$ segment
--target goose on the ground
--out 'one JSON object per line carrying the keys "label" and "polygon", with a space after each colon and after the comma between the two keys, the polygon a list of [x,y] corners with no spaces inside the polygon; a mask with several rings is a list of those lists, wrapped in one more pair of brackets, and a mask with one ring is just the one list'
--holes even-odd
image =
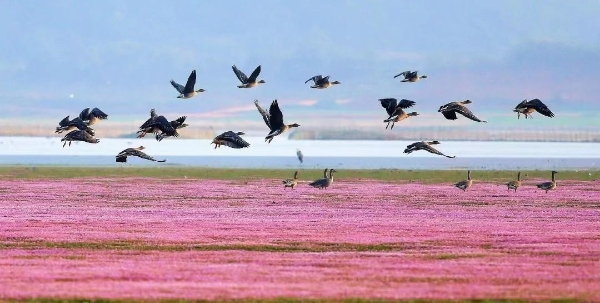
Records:
{"label": "goose on the ground", "polygon": [[329,176],[326,175],[327,168],[324,173],[325,177],[314,181],[308,184],[311,186],[320,189],[327,188],[333,183],[333,172],[338,172],[334,169],[329,169]]}
{"label": "goose on the ground", "polygon": [[543,190],[545,190],[546,194],[549,190],[553,190],[555,189],[557,185],[555,179],[555,174],[559,172],[555,171],[552,171],[551,173],[552,173],[551,181],[541,183],[536,185],[539,188]]}
{"label": "goose on the ground", "polygon": [[473,182],[471,178],[471,172],[469,169],[467,172],[467,179],[456,183],[455,185],[456,187],[465,191],[471,186]]}
{"label": "goose on the ground", "polygon": [[511,189],[515,191],[516,193],[517,189],[521,186],[521,172],[518,172],[517,176],[517,180],[514,180],[507,183],[507,186],[509,193]]}
{"label": "goose on the ground", "polygon": [[290,179],[290,178],[287,179],[282,181],[282,182],[284,185],[284,189],[288,187],[291,187],[293,190],[295,186],[296,186],[298,182],[297,179],[298,175],[298,171],[295,171],[293,178]]}

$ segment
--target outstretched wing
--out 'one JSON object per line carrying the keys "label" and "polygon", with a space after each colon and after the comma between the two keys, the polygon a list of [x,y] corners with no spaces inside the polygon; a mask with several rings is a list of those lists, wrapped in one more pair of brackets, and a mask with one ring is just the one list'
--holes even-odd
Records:
{"label": "outstretched wing", "polygon": [[259,65],[252,73],[248,79],[247,78],[247,83],[252,83],[256,81],[261,71],[261,65]]}
{"label": "outstretched wing", "polygon": [[456,112],[454,110],[450,110],[448,111],[442,111],[442,113],[446,119],[451,120],[455,120],[457,119]]}
{"label": "outstretched wing", "polygon": [[481,120],[474,115],[466,106],[462,105],[457,105],[454,109],[454,113],[457,112],[462,115],[474,121],[479,122],[487,122],[482,120]]}
{"label": "outstretched wing", "polygon": [[270,119],[270,115],[258,104],[258,100],[255,100],[254,103],[262,117],[264,121],[269,128],[269,129],[273,129],[271,128]]}
{"label": "outstretched wing", "polygon": [[180,84],[179,84],[173,80],[170,81],[170,82],[175,89],[181,94],[183,94],[185,90],[185,87]]}
{"label": "outstretched wing", "polygon": [[283,120],[283,115],[278,105],[278,101],[274,100],[271,105],[269,110],[270,120],[269,118],[271,131],[277,130],[281,128],[284,125]]}
{"label": "outstretched wing", "polygon": [[390,117],[393,115],[397,106],[397,99],[393,98],[384,98],[378,100],[381,102],[382,108],[383,106],[386,110],[386,111]]}
{"label": "outstretched wing", "polygon": [[193,70],[189,76],[185,86],[184,93],[190,93],[194,92],[194,88],[196,81],[196,70]]}
{"label": "outstretched wing", "polygon": [[184,123],[187,117],[188,116],[184,116],[177,118],[177,119],[170,122],[171,125],[176,129],[181,127]]}
{"label": "outstretched wing", "polygon": [[323,84],[328,83],[329,81],[330,76],[329,75],[327,76],[322,78],[318,80],[316,84],[320,85]]}
{"label": "outstretched wing", "polygon": [[399,103],[398,102],[398,107],[402,108],[403,109],[409,108],[416,104],[416,102],[409,100],[405,99],[401,99]]}
{"label": "outstretched wing", "polygon": [[80,118],[85,121],[85,120],[89,120],[90,108],[86,108],[84,109],[80,112],[79,117]]}
{"label": "outstretched wing", "polygon": [[67,116],[59,122],[59,126],[61,127],[65,127],[65,126],[69,125],[70,119],[69,121],[69,116]]}
{"label": "outstretched wing", "polygon": [[80,130],[84,130],[88,128],[87,124],[79,117],[78,117],[74,119],[70,121],[69,121],[68,125],[70,126],[74,126],[78,128]]}
{"label": "outstretched wing", "polygon": [[312,80],[315,84],[322,79],[322,75],[316,75],[305,81],[305,84]]}
{"label": "outstretched wing", "polygon": [[443,156],[449,158],[454,158],[454,156],[448,156],[444,154],[438,150],[428,145],[424,145],[422,149],[423,149],[431,153]]}
{"label": "outstretched wing", "polygon": [[248,77],[234,65],[233,64],[232,68],[235,74],[239,80],[240,81],[244,84],[248,83]]}
{"label": "outstretched wing", "polygon": [[156,127],[160,130],[165,134],[169,136],[175,136],[176,132],[172,125],[171,124],[165,117],[161,115],[162,116],[158,116],[147,126],[150,127]]}
{"label": "outstretched wing", "polygon": [[394,76],[394,78],[396,78],[400,76],[404,76],[405,78],[409,76],[407,75],[411,72],[409,71],[406,71],[402,72]]}
{"label": "outstretched wing", "polygon": [[528,105],[535,109],[537,111],[541,114],[548,117],[554,117],[554,115],[547,106],[538,99],[533,99],[528,102]]}
{"label": "outstretched wing", "polygon": [[92,115],[99,119],[107,119],[108,117],[108,115],[106,114],[98,108],[93,108],[90,113],[90,115]]}
{"label": "outstretched wing", "polygon": [[[157,161],[156,159],[139,150],[135,149],[134,149],[128,154],[131,156],[136,156],[141,158],[144,159],[152,161]],[[163,161],[158,161],[159,162],[165,162]]]}
{"label": "outstretched wing", "polygon": [[515,108],[515,110],[520,109],[526,107],[526,106],[529,101],[526,99],[524,100],[518,104]]}

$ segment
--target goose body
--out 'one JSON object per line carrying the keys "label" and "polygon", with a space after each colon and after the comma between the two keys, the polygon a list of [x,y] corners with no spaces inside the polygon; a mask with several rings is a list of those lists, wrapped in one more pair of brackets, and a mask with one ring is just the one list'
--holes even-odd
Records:
{"label": "goose body", "polygon": [[418,76],[418,71],[404,71],[394,76],[394,78],[396,78],[402,76],[405,78],[400,82],[417,82],[418,80],[427,78],[427,76],[426,75],[420,76]]}
{"label": "goose body", "polygon": [[467,172],[467,179],[459,182],[455,184],[456,187],[465,191],[471,186],[473,182],[471,178],[471,172],[469,169]]}
{"label": "goose body", "polygon": [[335,81],[331,82],[329,80],[330,76],[323,77],[322,75],[316,75],[305,81],[305,84],[309,82],[309,81],[313,81],[314,84],[310,87],[312,88],[321,89],[325,89],[330,87],[334,85],[341,84],[339,81]]}
{"label": "goose body", "polygon": [[298,160],[301,162],[299,163],[303,163],[303,159],[304,157],[302,151],[299,149],[297,149],[297,152],[296,152]]}
{"label": "goose body", "polygon": [[180,94],[177,98],[188,99],[193,97],[200,93],[205,92],[205,90],[204,89],[200,89],[196,90],[194,88],[196,81],[196,70],[193,70],[190,74],[188,78],[185,86],[179,84],[173,80],[169,80],[172,85]]}
{"label": "goose body", "polygon": [[116,162],[120,162],[123,163],[127,162],[127,157],[130,156],[134,156],[151,161],[160,162],[166,162],[166,160],[157,160],[143,152],[141,151],[146,148],[143,146],[139,146],[141,147],[133,148],[128,148],[122,151],[118,154],[116,156]]}
{"label": "goose body", "polygon": [[240,88],[251,88],[257,86],[258,84],[262,84],[266,82],[263,80],[257,81],[257,79],[261,71],[261,65],[260,65],[254,70],[250,76],[251,77],[248,77],[234,65],[233,64],[232,68],[236,76],[242,84],[237,87]]}
{"label": "goose body", "polygon": [[551,173],[552,173],[551,181],[547,182],[545,182],[535,185],[540,189],[545,190],[546,194],[549,190],[553,190],[555,189],[557,185],[555,179],[555,174],[559,172],[555,171],[552,171]]}
{"label": "goose body", "polygon": [[518,172],[517,176],[517,180],[514,180],[507,183],[507,185],[508,191],[513,190],[516,192],[517,190],[521,185],[521,172]]}
{"label": "goose body", "polygon": [[214,138],[211,144],[215,144],[215,149],[219,147],[219,148],[223,145],[236,149],[246,148],[251,145],[239,136],[246,134],[242,132],[238,132],[228,131],[221,134]]}
{"label": "goose body", "polygon": [[404,151],[404,153],[409,154],[415,151],[422,150],[449,158],[455,158],[455,156],[448,156],[439,151],[430,145],[435,145],[440,144],[440,142],[436,140],[437,141],[421,141],[413,143],[407,146],[407,147]]}
{"label": "goose body", "polygon": [[329,176],[327,176],[326,171],[327,173],[327,169],[325,169],[324,174],[324,178],[318,179],[308,184],[310,185],[310,186],[321,189],[329,187],[333,182],[333,172],[337,172],[336,171],[335,169],[329,169]]}
{"label": "goose body", "polygon": [[298,171],[295,171],[294,176],[293,178],[289,179],[287,179],[281,182],[284,184],[284,189],[288,187],[291,187],[293,190],[297,183]]}
{"label": "goose body", "polygon": [[291,124],[287,125],[283,123],[283,115],[279,107],[277,100],[275,100],[271,103],[268,114],[258,103],[258,100],[255,100],[254,103],[262,117],[264,121],[270,130],[269,134],[265,138],[265,142],[270,143],[274,137],[279,135],[289,130],[290,128],[299,127],[300,125],[296,123]]}
{"label": "goose body", "polygon": [[387,123],[386,130],[392,123],[391,130],[394,127],[395,123],[405,119],[412,116],[416,116],[419,114],[416,112],[407,113],[403,110],[413,106],[416,102],[410,100],[404,99],[398,100],[394,98],[384,98],[379,100],[382,107],[385,108],[387,113],[389,117],[383,121]]}
{"label": "goose body", "polygon": [[187,117],[188,116],[182,116],[174,120],[168,122],[175,131],[176,132],[172,133],[166,132],[161,130],[160,127],[158,128],[159,132],[157,132],[156,137],[155,135],[157,141],[161,142],[164,138],[173,136],[174,137],[178,137],[179,135],[180,134],[176,131],[179,129],[189,126],[188,124],[184,123]]}
{"label": "goose body", "polygon": [[554,117],[554,113],[541,101],[539,99],[535,99],[529,100],[525,99],[515,107],[514,112],[517,112],[519,120],[521,114],[525,115],[525,119],[528,119],[533,112],[538,112],[543,115],[551,118]]}
{"label": "goose body", "polygon": [[438,112],[442,113],[446,119],[451,120],[456,120],[457,117],[456,113],[458,113],[469,119],[474,120],[472,121],[487,123],[487,121],[481,120],[474,115],[465,105],[473,102],[469,100],[464,100],[466,101],[451,102],[444,105],[439,108]]}
{"label": "goose body", "polygon": [[71,120],[69,120],[69,116],[66,116],[64,119],[59,122],[59,127],[56,127],[56,129],[55,133],[72,132],[70,131],[77,130],[84,130],[86,131],[93,136],[95,135],[95,131],[79,117],[77,117]]}
{"label": "goose body", "polygon": [[61,142],[64,142],[63,146],[64,148],[68,141],[68,145],[70,146],[72,141],[80,141],[95,144],[99,142],[99,139],[96,139],[93,134],[86,130],[73,130],[64,136],[61,140]]}

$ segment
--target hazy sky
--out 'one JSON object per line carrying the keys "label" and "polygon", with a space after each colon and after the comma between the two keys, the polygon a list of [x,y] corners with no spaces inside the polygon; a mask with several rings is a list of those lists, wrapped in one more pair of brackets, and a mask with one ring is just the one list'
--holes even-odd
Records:
{"label": "hazy sky", "polygon": [[[441,104],[462,99],[473,99],[473,110],[478,112],[509,111],[523,98],[541,98],[556,112],[576,113],[600,109],[600,1],[542,1],[536,0],[474,1],[311,1],[261,1],[14,1],[0,0],[0,104],[3,109],[0,118],[19,116],[41,116],[59,119],[67,114],[76,115],[83,107],[99,107],[112,116],[145,115],[152,106],[164,112],[193,113],[200,117],[238,118],[256,114],[252,102],[256,97],[265,106],[273,99],[279,99],[286,112],[337,113],[359,116],[376,111],[384,114],[376,99],[386,97],[406,98],[417,101],[418,110],[434,113]],[[207,89],[204,94],[189,100],[176,99],[177,93],[169,83],[171,79],[184,84],[192,68],[198,72],[197,88]],[[254,89],[237,89],[239,83],[231,69],[232,63],[248,74],[260,63],[265,84]],[[317,74],[329,75],[343,84],[326,90],[312,90],[303,81]],[[407,69],[416,69],[430,77],[417,83],[401,83],[392,76]]]}

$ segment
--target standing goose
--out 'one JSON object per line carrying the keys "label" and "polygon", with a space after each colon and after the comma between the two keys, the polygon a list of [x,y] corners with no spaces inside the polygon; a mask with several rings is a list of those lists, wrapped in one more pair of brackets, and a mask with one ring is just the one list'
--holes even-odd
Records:
{"label": "standing goose", "polygon": [[97,123],[98,121],[107,119],[108,115],[103,112],[99,109],[98,108],[94,108],[90,110],[90,108],[86,108],[80,113],[79,117],[82,120],[88,125],[93,125]]}
{"label": "standing goose", "polygon": [[295,171],[293,179],[287,179],[281,182],[284,184],[284,189],[288,187],[291,187],[293,190],[297,183],[298,171]]}
{"label": "standing goose", "polygon": [[429,151],[427,152],[431,153],[447,157],[448,158],[455,158],[455,156],[447,156],[431,146],[432,145],[440,144],[440,142],[436,140],[437,141],[421,141],[413,143],[407,146],[407,147],[404,151],[404,153],[409,154],[415,151],[422,150]]}
{"label": "standing goose", "polygon": [[451,102],[444,105],[439,108],[438,112],[442,113],[446,119],[451,120],[457,120],[456,112],[474,121],[479,122],[487,123],[487,121],[481,120],[474,115],[465,105],[473,102],[469,100],[464,100],[466,101]]}
{"label": "standing goose", "polygon": [[[186,120],[187,116],[183,116],[181,117],[180,117],[175,120],[170,121],[169,123],[175,130],[183,128],[189,126],[189,125],[183,122]],[[160,142],[163,139],[167,137],[173,136],[177,137],[179,135],[176,131],[174,134],[170,134],[163,132],[161,132],[156,134],[156,140]]]}
{"label": "standing goose", "polygon": [[555,189],[557,185],[555,179],[555,174],[559,172],[556,171],[552,171],[552,177],[551,181],[547,182],[545,182],[535,185],[539,188],[546,191],[546,193],[550,190],[551,190]]}
{"label": "standing goose", "polygon": [[69,146],[71,146],[71,142],[74,141],[81,141],[95,144],[99,142],[99,139],[97,139],[87,130],[73,130],[64,136],[61,140],[61,142],[64,142],[63,146],[64,148],[68,141]]}
{"label": "standing goose", "polygon": [[418,76],[418,71],[405,71],[393,77],[396,78],[400,76],[402,76],[405,78],[400,82],[417,82],[418,80],[427,78],[427,76],[426,75],[420,76]]}
{"label": "standing goose", "polygon": [[518,172],[517,176],[517,180],[516,181],[514,180],[507,183],[507,186],[509,193],[512,188],[516,193],[517,189],[521,186],[521,172]]}
{"label": "standing goose", "polygon": [[291,128],[297,127],[301,126],[299,124],[295,123],[287,125],[283,123],[283,115],[278,105],[277,99],[271,103],[268,114],[258,103],[258,100],[255,100],[254,103],[266,124],[270,128],[270,132],[265,138],[265,142],[270,143],[274,137],[279,135],[285,132]]}
{"label": "standing goose", "polygon": [[391,122],[392,124],[391,129],[393,129],[395,123],[405,119],[411,116],[416,116],[419,114],[416,112],[407,113],[403,110],[411,107],[417,103],[406,99],[401,99],[399,103],[396,98],[384,98],[379,100],[382,107],[385,108],[389,116],[384,122],[387,122],[386,130],[389,126]]}
{"label": "standing goose", "polygon": [[459,182],[455,184],[456,187],[465,191],[472,185],[471,172],[469,169],[467,172],[467,179]]}
{"label": "standing goose", "polygon": [[265,81],[263,80],[257,81],[257,79],[261,71],[261,65],[260,65],[254,70],[250,76],[251,77],[248,77],[234,65],[233,64],[232,68],[239,81],[243,84],[238,86],[238,88],[251,88],[256,86],[256,85],[265,83]]}
{"label": "standing goose", "polygon": [[329,187],[333,182],[333,172],[338,172],[334,169],[329,169],[329,176],[326,175],[327,169],[326,169],[324,173],[324,178],[319,179],[309,183],[310,186],[321,189]]}
{"label": "standing goose", "polygon": [[330,82],[329,80],[330,76],[323,77],[322,75],[317,75],[305,81],[305,84],[312,80],[315,84],[310,87],[312,88],[321,89],[325,89],[330,87],[333,85],[342,84],[338,81],[336,81]]}
{"label": "standing goose", "polygon": [[200,93],[205,92],[205,90],[203,89],[194,90],[194,88],[196,81],[196,70],[193,70],[189,76],[187,81],[185,87],[172,80],[170,82],[172,85],[180,94],[177,98],[188,99],[193,97]]}
{"label": "standing goose", "polygon": [[517,112],[519,120],[521,114],[525,115],[526,120],[532,113],[536,111],[545,116],[552,118],[554,115],[552,111],[543,103],[539,99],[535,99],[529,100],[525,99],[515,107],[514,112]]}
{"label": "standing goose", "polygon": [[165,160],[157,160],[143,152],[141,151],[146,148],[144,146],[140,146],[136,148],[128,148],[122,151],[118,154],[116,156],[116,162],[120,162],[123,163],[127,162],[127,157],[130,156],[136,156],[140,158],[152,161],[159,162],[166,162],[166,158]]}
{"label": "standing goose", "polygon": [[245,148],[251,145],[239,136],[246,134],[243,132],[239,132],[227,131],[215,137],[211,143],[211,144],[215,144],[215,149],[224,145],[232,148],[237,149]]}

